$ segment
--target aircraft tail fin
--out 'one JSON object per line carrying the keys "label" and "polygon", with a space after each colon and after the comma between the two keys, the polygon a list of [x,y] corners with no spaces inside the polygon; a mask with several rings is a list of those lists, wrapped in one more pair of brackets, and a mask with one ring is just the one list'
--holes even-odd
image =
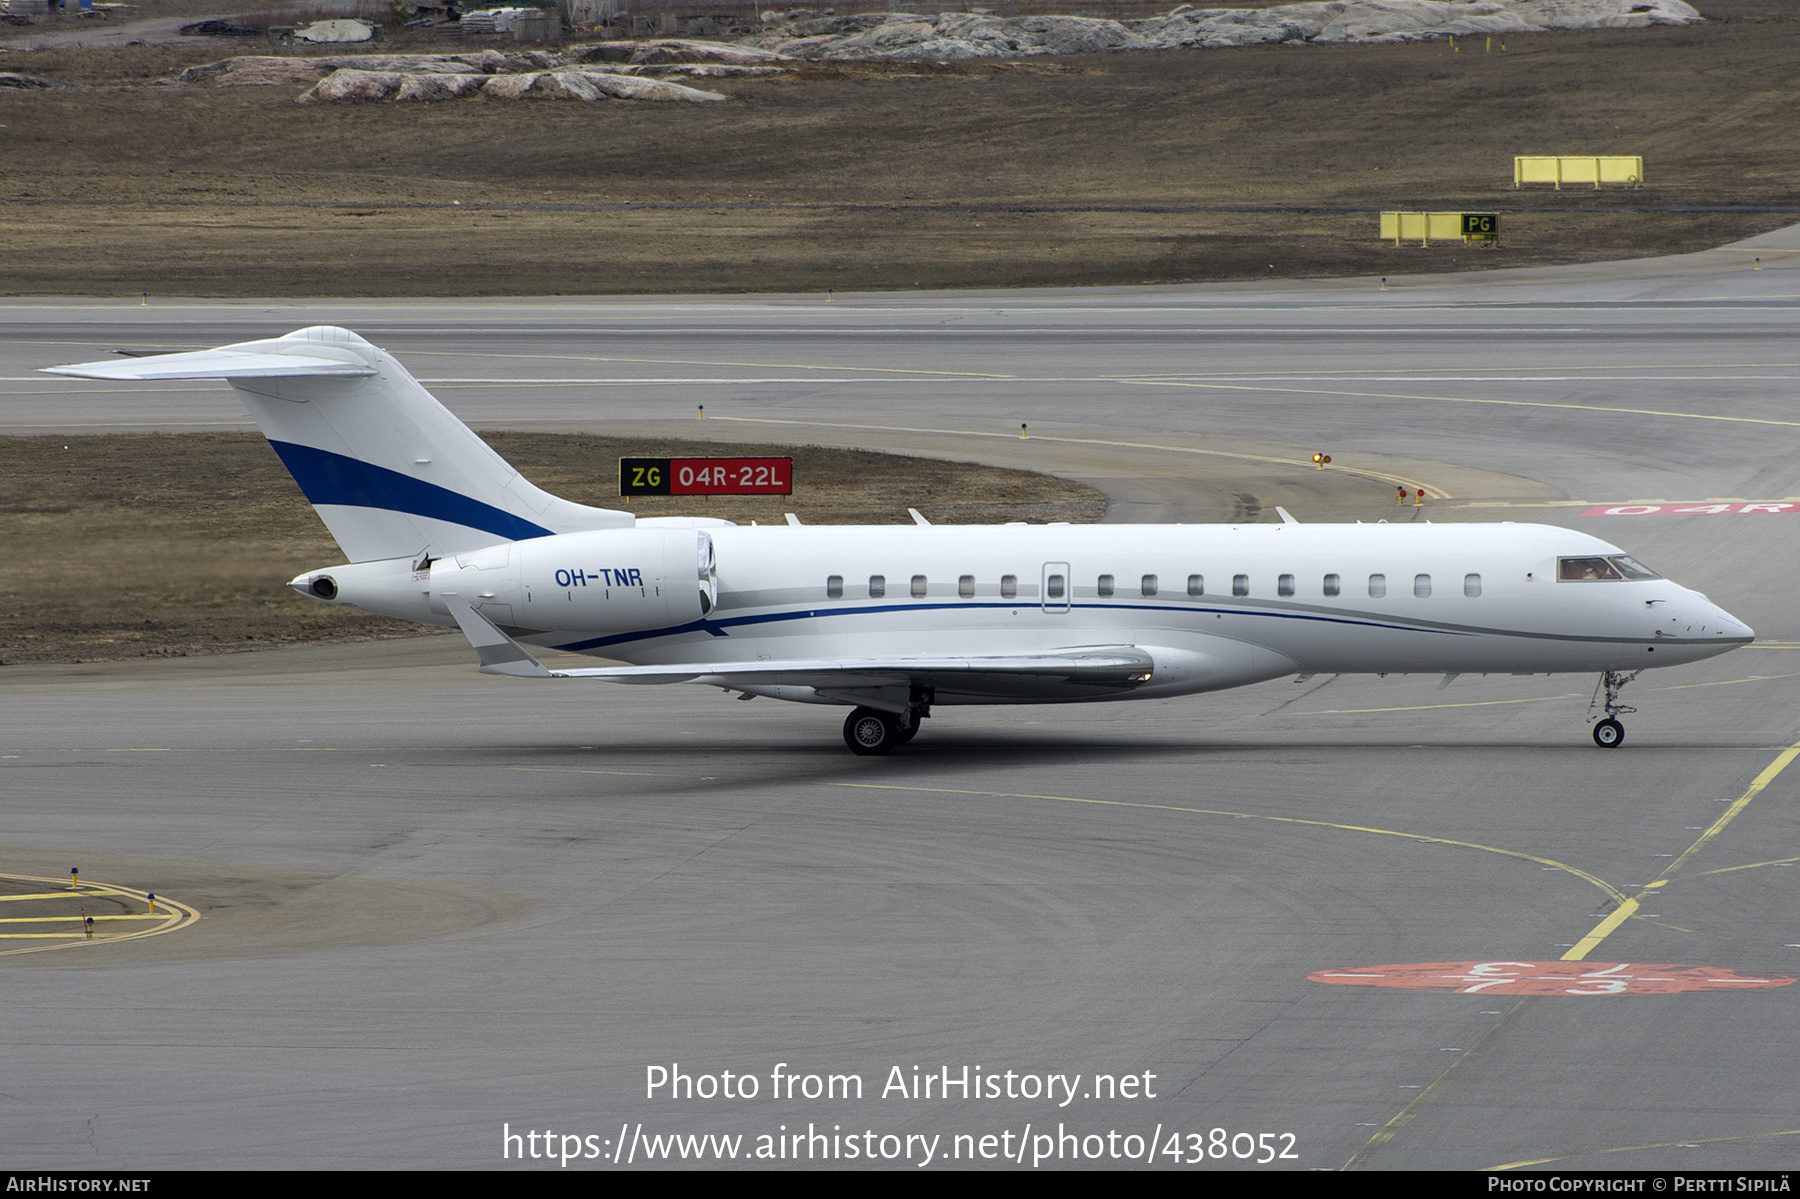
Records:
{"label": "aircraft tail fin", "polygon": [[274,339],[234,344],[211,350],[45,368],[50,373],[109,380],[227,379],[351,562],[453,554],[496,543],[561,533],[634,525],[631,513],[587,507],[557,498],[531,484],[418,383],[396,359],[347,329],[314,325]]}

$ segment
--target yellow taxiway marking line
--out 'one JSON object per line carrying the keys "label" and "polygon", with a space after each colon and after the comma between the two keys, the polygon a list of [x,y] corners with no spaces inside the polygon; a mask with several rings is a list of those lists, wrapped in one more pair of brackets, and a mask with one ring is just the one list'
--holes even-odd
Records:
{"label": "yellow taxiway marking line", "polygon": [[1466,1050],[1410,1103],[1373,1135],[1368,1142],[1341,1167],[1342,1171],[1359,1171],[1375,1151],[1383,1146],[1444,1092],[1453,1080],[1481,1055],[1489,1044],[1513,1024],[1518,1016],[1531,1005],[1531,996],[1516,1001],[1498,1021]]}
{"label": "yellow taxiway marking line", "polygon": [[1678,873],[1684,865],[1722,831],[1769,785],[1800,755],[1800,742],[1783,750],[1753,781],[1745,793],[1732,803],[1709,828],[1663,872],[1663,882]]}
{"label": "yellow taxiway marking line", "polygon": [[[163,910],[152,916],[146,915],[142,918],[157,921],[155,927],[94,937],[93,941],[117,942],[159,935],[189,926],[201,917],[196,908],[160,895],[156,901]],[[35,894],[29,898],[113,897],[132,900],[148,906],[149,892],[112,884],[88,881],[83,883],[81,889]],[[0,950],[0,956],[47,951],[90,942],[86,936],[60,933],[20,934],[0,933],[0,940],[26,940],[55,942]],[[3,874],[1,880],[55,885],[62,880],[33,876]],[[120,918],[115,916],[94,916],[95,921]],[[0,898],[28,898],[21,895]]]}
{"label": "yellow taxiway marking line", "polygon": [[[1562,869],[1595,885],[1623,906],[1632,902],[1618,890],[1598,877],[1567,864],[1533,854],[1458,840],[1378,828],[1270,815],[1089,798],[958,789],[841,782],[826,784],[852,788],[1044,800],[1252,819],[1398,837],[1498,854]],[[1347,1161],[1342,1170],[1360,1170],[1369,1157],[1440,1096],[1533,1001],[1528,997],[1520,999],[1481,1037]],[[1779,771],[1771,766],[1753,787],[1752,794],[1766,785]],[[1800,752],[1800,744],[1794,745],[1777,761],[1782,768]]]}
{"label": "yellow taxiway marking line", "polygon": [[1638,910],[1641,899],[1667,885],[1686,863],[1720,833],[1771,783],[1800,755],[1800,741],[1783,750],[1755,779],[1741,796],[1679,856],[1672,862],[1659,879],[1647,884],[1636,897],[1623,899],[1619,907],[1561,957],[1566,961],[1581,961]]}
{"label": "yellow taxiway marking line", "polygon": [[[1800,742],[1784,750],[1753,782],[1748,790],[1665,873],[1662,879],[1647,885],[1635,899],[1619,896],[1620,906],[1561,959],[1579,962],[1637,910],[1640,898],[1665,885],[1680,866],[1729,823],[1763,789],[1800,753]],[[1531,996],[1518,1000],[1500,1019],[1438,1077],[1370,1139],[1368,1143],[1348,1160],[1342,1169],[1350,1171],[1362,1169],[1371,1155],[1442,1094],[1451,1082],[1484,1051],[1485,1047],[1535,1001]],[[1540,1163],[1521,1162],[1495,1168],[1504,1169]],[[1565,1160],[1555,1157],[1544,1161]]]}
{"label": "yellow taxiway marking line", "polygon": [[1565,871],[1585,880],[1616,900],[1625,900],[1623,893],[1595,875],[1559,861],[1519,851],[1419,833],[1298,818],[1223,810],[1202,809],[1173,805],[1040,794],[864,783],[834,782],[825,785],[862,789],[1025,799],[1248,819],[1361,833],[1406,838],[1410,840],[1476,850],[1533,862]]}
{"label": "yellow taxiway marking line", "polygon": [[1459,708],[1540,702],[1582,698],[1578,693],[1561,695],[1490,701],[1481,701],[1364,709],[1300,711],[1289,715],[1361,714],[1429,710],[1443,708]]}
{"label": "yellow taxiway marking line", "polygon": [[1640,415],[1800,428],[1800,422],[1774,419],[1565,403],[1435,395],[1415,395],[1289,387],[1257,386],[1242,384],[1144,380],[1131,382],[1136,386],[1158,386],[1221,390],[1262,391],[1286,394],[1340,396],[1344,397],[1527,407],[1587,411],[1618,415]]}
{"label": "yellow taxiway marking line", "polygon": [[[1310,470],[1317,469],[1309,459],[1291,458],[1163,444],[1047,435],[1038,435],[1029,439],[1059,444],[1088,445],[1149,450],[1179,454],[1218,457],[1266,463]],[[790,426],[807,426],[868,431],[918,433],[945,436],[993,438],[1009,440],[1022,440],[1010,432],[984,431],[874,425],[810,420],[721,416],[709,418],[723,421]],[[1451,493],[1418,480],[1365,468],[1334,465],[1331,469],[1344,473],[1407,486],[1409,490],[1424,489],[1428,497],[1438,500],[1452,499]]]}
{"label": "yellow taxiway marking line", "polygon": [[1648,689],[1654,692],[1663,692],[1676,690],[1702,688],[1762,681],[1770,681],[1800,676],[1800,671],[1782,674],[1751,676],[1743,678],[1702,683],[1674,685]]}
{"label": "yellow taxiway marking line", "polygon": [[1800,1130],[1787,1130],[1764,1133],[1743,1134],[1619,1147],[1610,1147],[1557,1156],[1523,1160],[1485,1168],[1483,1172],[1501,1171],[1566,1161],[1592,1154],[1605,1154],[1660,1149],[1775,1137],[1800,1136]]}
{"label": "yellow taxiway marking line", "polygon": [[[1293,712],[1287,715],[1319,715],[1383,713],[1544,702],[1582,698],[1578,693],[1503,700],[1448,703],[1362,709],[1330,710],[1313,710]],[[1750,676],[1745,678],[1651,688],[1655,692],[1710,687],[1800,677],[1800,672],[1767,676]]]}
{"label": "yellow taxiway marking line", "polygon": [[[0,924],[27,923],[37,924],[56,922],[81,922],[85,917],[78,915],[71,916],[57,916],[0,918]],[[92,917],[96,922],[116,920],[164,920],[168,918],[165,914],[134,913],[136,914],[125,914],[96,915]]]}
{"label": "yellow taxiway marking line", "polygon": [[916,375],[961,378],[1010,379],[1016,375],[990,372],[925,370],[918,369],[844,366],[823,364],[768,363],[712,360],[687,360],[581,355],[474,353],[463,351],[411,351],[408,358],[431,355],[494,359],[522,359],[536,361],[567,361],[750,368],[764,370],[840,371],[858,373]]}
{"label": "yellow taxiway marking line", "polygon": [[1746,864],[1732,867],[1696,872],[1686,877],[1695,878],[1710,875],[1734,872],[1767,866],[1800,862],[1800,857],[1794,857]]}

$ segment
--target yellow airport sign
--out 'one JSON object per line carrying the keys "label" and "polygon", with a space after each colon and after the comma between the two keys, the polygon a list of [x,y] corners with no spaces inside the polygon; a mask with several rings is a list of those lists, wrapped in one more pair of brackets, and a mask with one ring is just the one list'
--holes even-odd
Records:
{"label": "yellow airport sign", "polygon": [[1515,189],[1527,183],[1552,183],[1559,191],[1563,183],[1590,183],[1597,189],[1604,183],[1618,183],[1640,188],[1644,184],[1643,156],[1515,156]]}
{"label": "yellow airport sign", "polygon": [[1391,211],[1381,213],[1380,234],[1383,239],[1392,239],[1397,247],[1403,239],[1418,239],[1422,246],[1429,246],[1431,239],[1448,240],[1498,242],[1500,219],[1498,213],[1432,212],[1413,212]]}

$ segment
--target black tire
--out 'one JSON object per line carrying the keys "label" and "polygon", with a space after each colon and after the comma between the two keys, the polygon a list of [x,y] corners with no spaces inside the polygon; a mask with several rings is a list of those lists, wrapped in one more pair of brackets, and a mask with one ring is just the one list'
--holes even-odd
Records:
{"label": "black tire", "polygon": [[843,731],[845,743],[858,756],[874,756],[888,753],[898,742],[898,728],[896,720],[892,714],[860,706],[854,710],[846,720]]}
{"label": "black tire", "polygon": [[897,729],[896,738],[896,744],[903,745],[909,743],[918,734],[920,726],[916,719],[911,725],[903,729]]}
{"label": "black tire", "polygon": [[1624,739],[1624,730],[1619,721],[1609,718],[1596,723],[1593,730],[1593,738],[1597,746],[1604,748],[1616,748]]}

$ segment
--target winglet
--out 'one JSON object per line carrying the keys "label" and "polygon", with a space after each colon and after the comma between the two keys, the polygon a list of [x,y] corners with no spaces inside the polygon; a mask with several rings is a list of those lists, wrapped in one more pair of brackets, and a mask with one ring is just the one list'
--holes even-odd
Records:
{"label": "winglet", "polygon": [[1295,518],[1283,507],[1277,506],[1275,510],[1280,516],[1284,524],[1299,524],[1300,522]]}
{"label": "winglet", "polygon": [[455,593],[441,593],[444,602],[477,653],[480,661],[480,672],[518,677],[543,678],[554,676],[522,647]]}

